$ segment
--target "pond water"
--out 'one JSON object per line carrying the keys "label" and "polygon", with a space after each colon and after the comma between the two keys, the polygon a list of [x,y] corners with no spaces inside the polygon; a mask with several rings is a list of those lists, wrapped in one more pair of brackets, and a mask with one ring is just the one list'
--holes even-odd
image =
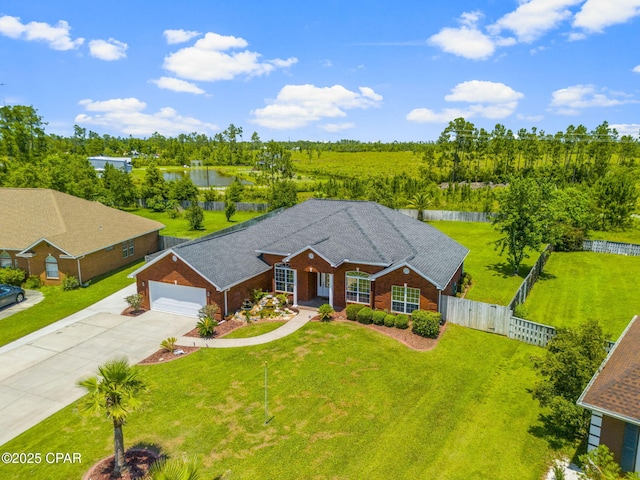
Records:
{"label": "pond water", "polygon": [[[194,167],[192,168],[186,168],[181,171],[164,172],[163,176],[166,181],[173,181],[178,180],[188,174],[194,184],[199,187],[222,187],[230,185],[235,179],[236,177],[224,175],[215,169],[204,167]],[[252,183],[241,179],[242,184],[250,184]]]}

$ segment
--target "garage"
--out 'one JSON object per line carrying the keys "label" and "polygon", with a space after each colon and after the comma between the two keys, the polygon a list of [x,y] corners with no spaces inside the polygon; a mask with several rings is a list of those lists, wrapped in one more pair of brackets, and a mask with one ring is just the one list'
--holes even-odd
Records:
{"label": "garage", "polygon": [[198,317],[198,312],[200,308],[206,304],[206,289],[202,288],[178,285],[154,281],[149,281],[149,285],[150,305],[152,310],[160,311],[193,317]]}

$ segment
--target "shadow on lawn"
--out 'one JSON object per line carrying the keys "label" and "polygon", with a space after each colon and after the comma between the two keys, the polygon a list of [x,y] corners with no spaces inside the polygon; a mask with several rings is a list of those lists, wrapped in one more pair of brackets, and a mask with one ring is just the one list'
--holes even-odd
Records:
{"label": "shadow on lawn", "polygon": [[[494,271],[496,276],[500,276],[503,278],[510,278],[514,276],[513,272],[513,268],[506,262],[504,262],[491,264],[486,266],[487,270]],[[520,269],[520,274],[516,276],[524,280],[529,273],[533,265],[521,264]],[[556,276],[552,274],[542,271],[538,277],[539,281],[551,280],[556,278]]]}

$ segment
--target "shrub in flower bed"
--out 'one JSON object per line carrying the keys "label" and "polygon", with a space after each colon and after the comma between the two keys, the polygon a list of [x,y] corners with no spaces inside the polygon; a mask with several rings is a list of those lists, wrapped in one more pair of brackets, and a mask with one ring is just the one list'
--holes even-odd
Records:
{"label": "shrub in flower bed", "polygon": [[409,325],[409,320],[408,315],[404,314],[399,314],[396,316],[395,323],[395,327],[401,329],[407,329]]}
{"label": "shrub in flower bed", "polygon": [[384,325],[388,327],[394,327],[395,325],[396,319],[396,315],[390,314],[386,314],[384,318]]}
{"label": "shrub in flower bed", "polygon": [[345,310],[347,319],[355,321],[356,319],[357,321],[357,315],[360,310],[366,307],[364,306],[366,305],[358,304],[348,304]]}
{"label": "shrub in flower bed", "polygon": [[372,319],[373,324],[378,325],[384,325],[384,321],[385,317],[388,314],[384,311],[380,310],[377,310],[373,312]]}
{"label": "shrub in flower bed", "polygon": [[370,307],[367,307],[360,309],[357,314],[357,318],[358,322],[365,324],[371,324],[372,322],[373,311]]}
{"label": "shrub in flower bed", "polygon": [[441,313],[422,310],[416,310],[411,313],[412,319],[412,332],[423,337],[430,338],[437,338],[439,333],[439,327],[441,319]]}

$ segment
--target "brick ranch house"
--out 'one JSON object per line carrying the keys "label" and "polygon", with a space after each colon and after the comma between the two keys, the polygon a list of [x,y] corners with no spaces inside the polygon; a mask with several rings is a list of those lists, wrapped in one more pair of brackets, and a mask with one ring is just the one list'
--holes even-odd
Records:
{"label": "brick ranch house", "polygon": [[294,305],[320,297],[337,309],[342,309],[349,303],[358,303],[393,312],[410,313],[416,309],[439,310],[441,295],[454,295],[463,271],[463,263],[468,252],[466,248],[431,226],[373,202],[311,199],[240,230],[224,234],[214,234],[176,246],[163,252],[131,275],[136,277],[138,292],[143,295],[145,308],[195,316],[201,305],[215,303],[220,306],[220,314],[225,316],[238,310],[254,289],[287,294]]}
{"label": "brick ranch house", "polygon": [[76,276],[82,284],[97,276],[134,262],[158,250],[158,231],[165,227],[161,223],[50,189],[0,188],[0,268],[13,267],[25,270],[27,274],[39,276],[44,285],[58,285],[68,276]]}
{"label": "brick ranch house", "polygon": [[603,444],[612,451],[615,460],[624,472],[640,472],[640,378],[640,316],[635,316],[611,351],[578,400],[578,404],[592,412],[588,441],[588,452]]}

